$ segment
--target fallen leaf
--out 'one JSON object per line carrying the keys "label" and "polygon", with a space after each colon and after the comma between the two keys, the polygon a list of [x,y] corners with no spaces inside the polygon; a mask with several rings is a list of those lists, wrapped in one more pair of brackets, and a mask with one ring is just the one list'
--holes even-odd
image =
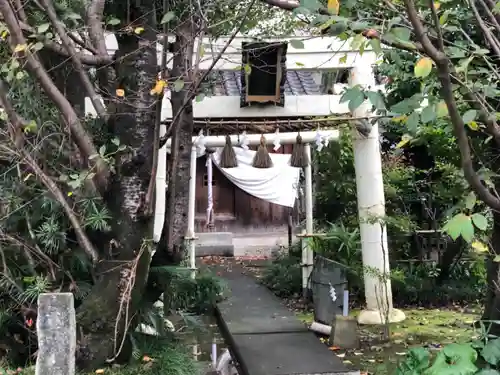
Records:
{"label": "fallen leaf", "polygon": [[352,362],[348,360],[343,361],[344,364],[352,364]]}
{"label": "fallen leaf", "polygon": [[98,369],[94,372],[97,374],[102,374],[106,371],[103,369]]}
{"label": "fallen leaf", "polygon": [[340,353],[336,354],[338,356],[336,357],[343,358],[345,357],[345,353]]}

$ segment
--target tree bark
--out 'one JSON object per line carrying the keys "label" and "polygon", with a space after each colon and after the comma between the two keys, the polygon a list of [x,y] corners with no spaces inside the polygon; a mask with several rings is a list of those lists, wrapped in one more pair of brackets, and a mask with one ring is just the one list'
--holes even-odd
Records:
{"label": "tree bark", "polygon": [[[500,321],[500,263],[494,261],[495,255],[500,255],[500,213],[495,212],[493,213],[494,221],[493,219],[492,248],[493,255],[489,256],[486,262],[487,270],[487,287],[484,312],[481,320],[496,321]],[[496,335],[500,335],[500,324],[492,324],[490,333]],[[498,190],[500,186],[496,186]]]}
{"label": "tree bark", "polygon": [[153,5],[146,6],[144,1],[142,10],[145,17],[150,19],[142,26],[146,29],[139,35],[123,35],[118,38],[119,46],[117,75],[118,79],[117,86],[125,91],[125,97],[116,99],[116,112],[109,121],[110,133],[114,134],[128,148],[122,152],[118,151],[115,161],[116,172],[111,179],[109,189],[104,199],[115,220],[111,225],[114,237],[106,249],[100,249],[105,255],[105,260],[100,263],[97,269],[98,279],[91,293],[78,309],[77,320],[79,326],[78,339],[77,366],[82,369],[94,369],[106,362],[117,360],[121,354],[128,358],[126,334],[140,304],[148,277],[151,254],[152,217],[145,217],[143,213],[145,196],[148,188],[152,167],[155,113],[154,109],[155,97],[149,93],[157,78],[157,67],[156,38]]}
{"label": "tree bark", "polygon": [[194,82],[196,77],[192,77],[194,33],[193,24],[189,22],[184,22],[179,27],[176,41],[174,45],[174,57],[171,75],[173,80],[179,79],[185,82],[184,87],[178,91],[173,90],[171,94],[172,110],[174,119],[177,113],[182,112],[177,120],[178,124],[173,124],[174,128],[172,140],[171,155],[172,165],[171,169],[172,173],[169,182],[167,200],[167,212],[162,235],[155,258],[169,260],[177,262],[183,258],[183,241],[187,228],[187,209],[189,197],[190,163],[190,156],[192,144],[193,126],[193,108],[192,101],[189,96],[192,86],[187,82]]}

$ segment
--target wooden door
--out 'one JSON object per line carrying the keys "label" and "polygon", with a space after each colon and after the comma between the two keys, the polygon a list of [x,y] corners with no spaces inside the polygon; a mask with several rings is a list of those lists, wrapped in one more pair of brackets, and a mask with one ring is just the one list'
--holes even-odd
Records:
{"label": "wooden door", "polygon": [[[215,218],[235,218],[235,213],[234,186],[214,164],[212,167],[212,188],[214,211]],[[197,161],[196,203],[196,209],[197,217],[205,217],[208,204],[207,190],[208,178],[205,157],[200,157]]]}

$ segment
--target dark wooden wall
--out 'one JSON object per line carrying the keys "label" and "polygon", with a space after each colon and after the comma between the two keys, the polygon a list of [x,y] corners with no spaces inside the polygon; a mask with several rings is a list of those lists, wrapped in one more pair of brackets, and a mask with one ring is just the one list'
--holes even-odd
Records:
{"label": "dark wooden wall", "polygon": [[[285,229],[287,226],[290,208],[270,203],[253,196],[240,189],[228,180],[214,164],[213,169],[213,190],[215,231],[230,231],[243,233],[255,231]],[[207,192],[207,180],[206,157],[200,157],[197,162],[196,201],[196,232],[205,232],[209,230],[206,226]],[[277,153],[291,154],[293,145],[282,145]],[[274,152],[272,144],[268,149],[270,153]]]}

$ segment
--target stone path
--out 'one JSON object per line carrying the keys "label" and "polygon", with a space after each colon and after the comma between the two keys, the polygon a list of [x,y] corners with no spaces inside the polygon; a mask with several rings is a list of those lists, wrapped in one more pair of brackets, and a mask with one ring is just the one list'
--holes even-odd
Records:
{"label": "stone path", "polygon": [[232,356],[239,364],[241,375],[318,375],[359,374],[359,371],[349,371],[337,356],[321,343],[315,335],[265,287],[258,284],[253,277],[246,275],[242,267],[235,264],[226,265],[216,266],[214,270],[226,281],[231,291],[229,298],[216,306],[217,316],[222,333],[229,345]]}

